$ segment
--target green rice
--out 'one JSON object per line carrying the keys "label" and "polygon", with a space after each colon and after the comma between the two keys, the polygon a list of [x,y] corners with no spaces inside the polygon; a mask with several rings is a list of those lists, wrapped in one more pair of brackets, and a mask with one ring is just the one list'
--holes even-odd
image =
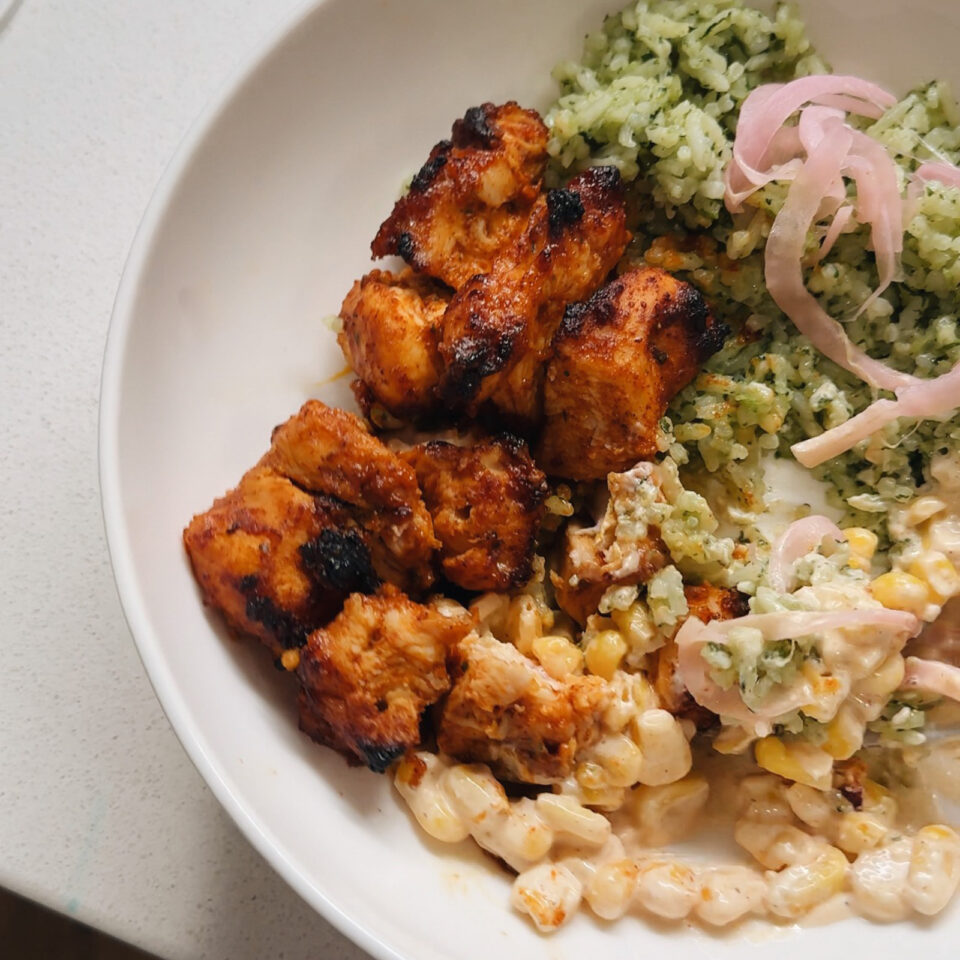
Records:
{"label": "green rice", "polygon": [[[675,399],[663,424],[674,461],[721,478],[749,509],[763,492],[762,455],[789,456],[789,446],[838,424],[865,408],[876,396],[864,383],[819,355],[774,305],[763,283],[763,243],[786,192],[784,184],[771,184],[752,197],[746,212],[733,217],[724,209],[722,172],[730,156],[738,108],[755,86],[826,71],[793,8],[782,4],[771,16],[732,0],[641,0],[605,20],[602,31],[587,36],[581,61],[560,63],[553,72],[561,94],[547,116],[555,181],[592,164],[615,164],[631,185],[631,260],[662,266],[697,285],[737,334],[706,366],[701,376]],[[960,359],[960,189],[928,183],[906,228],[902,279],[854,320],[857,309],[877,283],[876,267],[864,228],[841,237],[825,261],[806,274],[808,287],[828,313],[844,322],[852,340],[898,369],[929,377],[944,372]],[[846,510],[849,522],[875,529],[888,546],[887,512],[893,505],[909,500],[926,480],[931,455],[956,449],[960,425],[952,421],[901,422],[820,467],[815,474],[829,484],[831,500]],[[912,92],[865,129],[894,151],[903,178],[925,160],[960,161],[960,116],[949,88],[939,81]]]}

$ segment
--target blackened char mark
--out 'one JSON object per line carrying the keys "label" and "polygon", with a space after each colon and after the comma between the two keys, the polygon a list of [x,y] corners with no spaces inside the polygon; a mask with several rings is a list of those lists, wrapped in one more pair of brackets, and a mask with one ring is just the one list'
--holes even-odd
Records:
{"label": "blackened char mark", "polygon": [[303,565],[307,572],[323,586],[347,593],[360,592],[373,594],[381,583],[373,567],[369,550],[358,530],[326,528],[314,539],[300,546],[299,551]]}
{"label": "blackened char mark", "polygon": [[579,336],[585,324],[589,321],[599,326],[609,323],[615,315],[617,301],[624,288],[624,281],[618,278],[595,292],[588,300],[567,304],[557,336],[558,339],[569,337],[573,338]]}
{"label": "blackened char mark", "polygon": [[672,316],[686,322],[695,333],[695,344],[701,363],[720,350],[730,332],[729,326],[724,322],[714,318],[704,298],[699,290],[690,284],[682,284],[670,306],[669,311]]}
{"label": "blackened char mark", "polygon": [[423,193],[434,180],[447,161],[447,155],[452,145],[450,141],[441,141],[434,149],[430,157],[423,165],[411,181],[409,192],[414,194]]}
{"label": "blackened char mark", "polygon": [[252,594],[247,597],[245,613],[248,618],[263,625],[272,632],[280,646],[286,649],[299,648],[305,645],[309,631],[299,619],[278,607],[270,597],[259,594]]}
{"label": "blackened char mark", "polygon": [[453,125],[452,134],[453,143],[457,148],[470,147],[475,147],[483,149],[491,149],[497,142],[497,134],[495,129],[490,125],[489,116],[497,108],[491,103],[484,103],[483,105],[469,108],[462,119],[457,120]]}
{"label": "blackened char mark", "polygon": [[384,773],[393,761],[403,754],[407,748],[404,744],[397,744],[383,745],[359,740],[356,744],[357,750],[361,753],[368,768],[377,773]]}
{"label": "blackened char mark", "polygon": [[409,264],[414,265],[416,250],[413,236],[408,232],[404,231],[398,234],[395,247],[396,253]]}
{"label": "blackened char mark", "polygon": [[454,346],[452,361],[441,390],[442,398],[456,407],[461,407],[469,403],[475,396],[483,379],[503,369],[513,354],[515,343],[522,330],[520,326],[497,331],[492,335],[461,338]]}
{"label": "blackened char mark", "polygon": [[565,227],[578,223],[584,215],[584,208],[582,200],[578,192],[574,190],[560,189],[549,190],[546,199],[548,211],[548,230],[550,238],[556,240],[561,234]]}

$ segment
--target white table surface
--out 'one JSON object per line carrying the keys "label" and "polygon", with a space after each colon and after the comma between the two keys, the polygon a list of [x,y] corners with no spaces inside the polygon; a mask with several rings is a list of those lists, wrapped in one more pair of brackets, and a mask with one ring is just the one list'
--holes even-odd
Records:
{"label": "white table surface", "polygon": [[348,958],[365,957],[300,900],[246,842],[203,784],[166,721],[136,653],[115,592],[102,528],[97,471],[97,409],[101,359],[113,300],[129,246],[152,190],[188,125],[235,69],[296,8],[293,0],[25,0],[0,35],[0,532],[0,884],[167,958]]}

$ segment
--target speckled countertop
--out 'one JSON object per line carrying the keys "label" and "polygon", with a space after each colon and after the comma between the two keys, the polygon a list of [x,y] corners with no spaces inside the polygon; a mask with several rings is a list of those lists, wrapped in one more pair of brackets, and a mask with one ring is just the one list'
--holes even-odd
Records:
{"label": "speckled countertop", "polygon": [[126,254],[152,190],[187,126],[231,73],[296,6],[296,0],[25,0],[4,27],[5,0],[0,0],[0,510],[0,883],[166,958],[365,958],[303,903],[250,847],[205,787],[163,716],[124,624],[110,569],[101,520],[97,471],[97,404],[101,361],[110,313]]}

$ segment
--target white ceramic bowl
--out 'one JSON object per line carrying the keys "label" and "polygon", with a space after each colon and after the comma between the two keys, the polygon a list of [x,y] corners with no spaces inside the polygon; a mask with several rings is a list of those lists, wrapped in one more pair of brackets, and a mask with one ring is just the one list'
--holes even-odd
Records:
{"label": "white ceramic bowl", "polygon": [[[298,409],[307,396],[348,403],[346,380],[320,385],[344,363],[321,317],[336,311],[351,282],[369,268],[368,244],[404,180],[468,105],[509,99],[544,108],[553,95],[549,69],[558,58],[578,55],[583,35],[619,4],[613,0],[330,0],[303,11],[195,125],[159,187],[137,237],[118,296],[105,359],[101,413],[101,478],[109,544],[124,607],[147,670],[170,720],[201,773],[250,840],[300,894],[375,956],[441,960],[585,957],[602,950],[608,960],[668,949],[675,958],[760,956],[773,948],[783,957],[870,955],[883,958],[908,950],[945,958],[960,937],[960,911],[931,925],[874,926],[860,921],[779,936],[776,945],[673,929],[651,930],[632,917],[604,926],[584,912],[552,939],[544,939],[508,907],[509,878],[467,845],[447,849],[428,840],[413,824],[383,777],[347,767],[339,756],[313,745],[297,731],[292,691],[256,645],[229,642],[217,619],[203,610],[182,549],[179,532],[190,517],[227,489],[267,446],[270,428]],[[838,70],[860,73],[900,90],[937,75],[959,80],[954,51],[960,36],[960,4],[934,0],[807,0],[801,4],[814,37]]]}

